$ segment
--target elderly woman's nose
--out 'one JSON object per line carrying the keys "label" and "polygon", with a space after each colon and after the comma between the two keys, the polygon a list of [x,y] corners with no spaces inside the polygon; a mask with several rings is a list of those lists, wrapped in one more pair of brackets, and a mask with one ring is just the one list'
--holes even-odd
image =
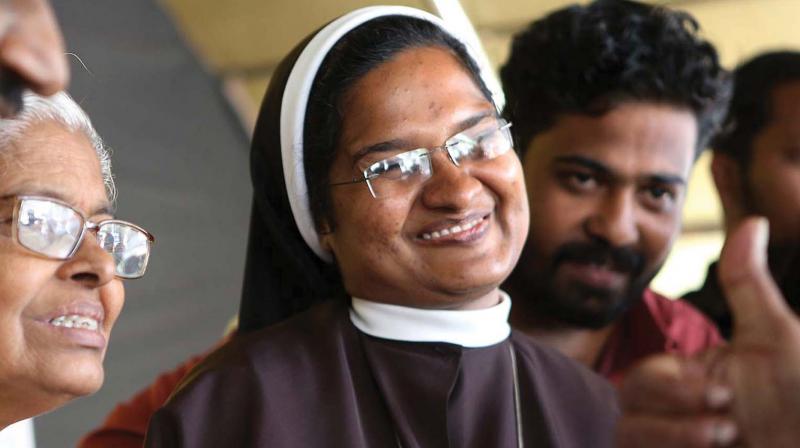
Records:
{"label": "elderly woman's nose", "polygon": [[480,194],[483,187],[481,182],[470,174],[469,170],[464,167],[456,167],[445,154],[439,153],[434,157],[432,177],[426,182],[423,193],[423,201],[426,206],[432,208],[440,208],[456,210],[462,210],[468,208],[472,203],[475,197]]}
{"label": "elderly woman's nose", "polygon": [[92,288],[100,287],[114,279],[115,275],[115,264],[112,256],[100,246],[94,235],[87,235],[81,243],[79,248],[72,258],[63,261],[57,275],[64,280],[71,280],[82,284],[87,287]]}

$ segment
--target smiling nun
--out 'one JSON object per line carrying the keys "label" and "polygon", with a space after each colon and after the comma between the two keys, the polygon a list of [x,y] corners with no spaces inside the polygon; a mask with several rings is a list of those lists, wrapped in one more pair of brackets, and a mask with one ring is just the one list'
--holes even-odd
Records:
{"label": "smiling nun", "polygon": [[613,390],[597,376],[510,329],[507,320],[512,300],[498,288],[518,259],[528,228],[528,210],[520,163],[514,151],[508,124],[501,119],[472,51],[439,19],[423,11],[402,7],[368,7],[340,17],[312,35],[287,56],[274,74],[262,106],[252,148],[252,176],[255,190],[241,320],[241,335],[212,355],[190,374],[165,406],[151,419],[147,447],[522,447],[608,447],[618,411]]}

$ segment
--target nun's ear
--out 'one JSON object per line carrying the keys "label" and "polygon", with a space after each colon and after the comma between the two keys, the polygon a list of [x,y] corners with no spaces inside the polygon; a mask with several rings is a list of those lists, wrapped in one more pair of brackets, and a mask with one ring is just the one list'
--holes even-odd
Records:
{"label": "nun's ear", "polygon": [[333,227],[329,223],[327,219],[322,219],[319,225],[318,232],[319,242],[323,249],[331,253],[334,253],[334,236]]}

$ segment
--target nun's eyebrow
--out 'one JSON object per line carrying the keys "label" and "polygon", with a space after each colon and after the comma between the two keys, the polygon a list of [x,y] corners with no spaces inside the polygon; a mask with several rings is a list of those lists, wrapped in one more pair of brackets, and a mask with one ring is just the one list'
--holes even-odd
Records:
{"label": "nun's eyebrow", "polygon": [[[382,152],[394,151],[400,149],[405,149],[414,150],[412,143],[404,139],[394,139],[382,142],[363,147],[353,155],[353,166],[359,160],[368,154]],[[483,111],[472,116],[458,123],[454,128],[456,129],[453,135],[466,130],[474,126],[489,117],[496,117],[496,112],[492,109]]]}
{"label": "nun's eyebrow", "polygon": [[410,143],[403,139],[393,139],[364,147],[358,151],[353,156],[353,162],[354,164],[359,160],[368,154],[382,152],[392,151],[409,147]]}
{"label": "nun's eyebrow", "polygon": [[467,130],[478,124],[487,118],[492,117],[498,118],[494,109],[490,110],[485,110],[462,121],[456,126],[457,130],[454,134]]}

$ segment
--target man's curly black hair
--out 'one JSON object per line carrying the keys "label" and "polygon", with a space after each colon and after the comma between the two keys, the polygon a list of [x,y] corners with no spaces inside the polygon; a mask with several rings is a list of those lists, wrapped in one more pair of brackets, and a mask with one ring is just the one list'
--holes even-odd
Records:
{"label": "man's curly black hair", "polygon": [[762,54],[740,65],[734,72],[734,91],[729,111],[722,131],[711,141],[711,146],[714,151],[726,154],[736,160],[743,169],[749,164],[753,139],[771,120],[773,97],[774,90],[788,83],[800,81],[800,51],[776,51]]}
{"label": "man's curly black hair", "polygon": [[731,89],[730,75],[720,64],[715,47],[698,35],[699,24],[687,13],[625,0],[598,0],[586,6],[572,6],[561,9],[533,22],[514,38],[509,59],[500,72],[507,99],[504,115],[513,122],[518,151],[523,155],[533,137],[554,125],[559,116],[566,114],[602,115],[621,102],[632,101],[651,101],[689,108],[696,116],[699,130],[698,153],[718,129],[727,107]]}

